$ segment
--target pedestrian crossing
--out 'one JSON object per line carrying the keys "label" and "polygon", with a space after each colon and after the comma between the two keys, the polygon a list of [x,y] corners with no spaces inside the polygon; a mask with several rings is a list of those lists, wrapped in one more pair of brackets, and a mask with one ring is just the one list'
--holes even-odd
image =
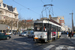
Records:
{"label": "pedestrian crossing", "polygon": [[57,45],[50,45],[43,49],[44,50],[75,50],[75,47],[71,46],[63,45],[55,46]]}
{"label": "pedestrian crossing", "polygon": [[44,48],[44,50],[48,50],[52,48],[53,47],[55,46],[53,45],[49,45],[48,47]]}

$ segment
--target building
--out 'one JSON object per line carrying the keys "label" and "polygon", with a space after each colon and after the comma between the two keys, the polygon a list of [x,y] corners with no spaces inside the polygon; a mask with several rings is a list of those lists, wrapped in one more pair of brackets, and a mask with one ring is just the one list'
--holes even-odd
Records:
{"label": "building", "polygon": [[52,17],[53,20],[59,23],[63,26],[65,25],[64,18],[64,16],[60,16],[56,17]]}
{"label": "building", "polygon": [[21,29],[25,30],[30,29],[34,29],[34,20],[32,19],[30,20],[25,20],[19,21],[19,29],[20,29],[23,30]]}
{"label": "building", "polygon": [[75,25],[74,27],[74,33],[75,31]]}
{"label": "building", "polygon": [[52,17],[53,20],[61,24],[62,25],[61,30],[64,31],[68,31],[68,27],[66,25],[65,27],[64,16],[58,16],[56,17]]}
{"label": "building", "polygon": [[14,30],[17,30],[18,28],[18,13],[16,8],[13,8],[13,7],[3,3],[3,0],[0,0],[0,24],[5,24],[11,27],[8,29],[12,30],[10,29]]}
{"label": "building", "polygon": [[0,32],[3,32],[8,29],[8,25],[2,24],[0,24]]}
{"label": "building", "polygon": [[26,23],[27,29],[34,29],[34,23],[33,19],[31,20],[26,20]]}

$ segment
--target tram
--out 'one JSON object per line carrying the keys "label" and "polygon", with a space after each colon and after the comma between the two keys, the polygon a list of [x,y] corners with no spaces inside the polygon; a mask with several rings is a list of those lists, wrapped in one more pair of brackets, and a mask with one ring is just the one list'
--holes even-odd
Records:
{"label": "tram", "polygon": [[35,42],[42,41],[47,42],[53,39],[56,39],[61,37],[61,25],[58,23],[52,20],[42,20],[40,21],[35,21],[34,24],[34,40]]}

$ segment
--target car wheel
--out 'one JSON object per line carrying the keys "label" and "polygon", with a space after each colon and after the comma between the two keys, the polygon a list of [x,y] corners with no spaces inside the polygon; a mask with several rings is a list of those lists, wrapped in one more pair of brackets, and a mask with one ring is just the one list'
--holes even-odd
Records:
{"label": "car wheel", "polygon": [[7,40],[11,38],[7,37]]}

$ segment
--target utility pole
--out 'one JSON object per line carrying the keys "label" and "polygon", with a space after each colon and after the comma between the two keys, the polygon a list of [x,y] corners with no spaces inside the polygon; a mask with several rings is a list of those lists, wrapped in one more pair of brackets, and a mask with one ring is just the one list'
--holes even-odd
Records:
{"label": "utility pole", "polygon": [[74,30],[73,26],[74,28],[73,18],[73,12],[69,14],[72,14],[72,33]]}

